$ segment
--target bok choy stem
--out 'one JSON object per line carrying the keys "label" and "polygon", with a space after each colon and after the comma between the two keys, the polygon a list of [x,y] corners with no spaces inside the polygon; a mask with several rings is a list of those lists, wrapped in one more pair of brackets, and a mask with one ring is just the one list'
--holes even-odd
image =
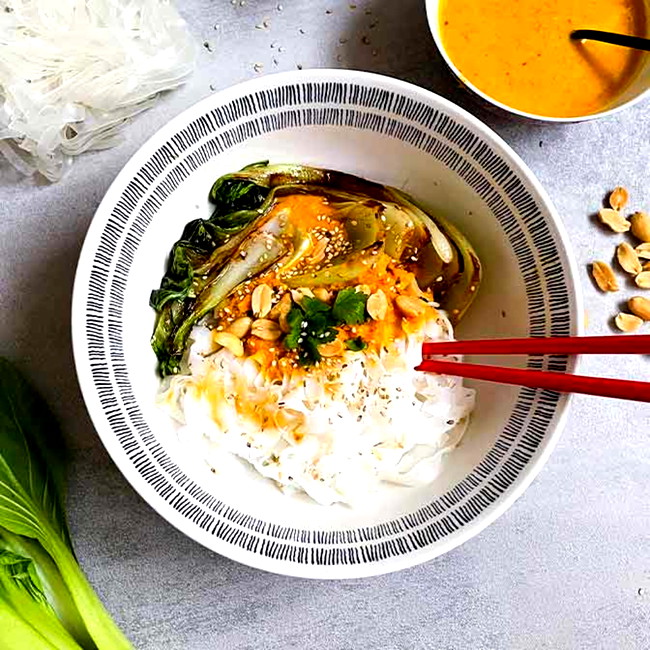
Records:
{"label": "bok choy stem", "polygon": [[113,620],[89,583],[69,547],[58,538],[53,535],[45,547],[52,557],[58,568],[64,582],[71,594],[75,605],[92,639],[99,649],[122,650],[132,650],[132,646]]}
{"label": "bok choy stem", "polygon": [[91,648],[95,646],[75,605],[72,596],[51,556],[45,551],[38,541],[22,536],[14,534],[5,529],[0,528],[0,546],[31,560],[41,583],[43,594],[55,614],[65,627],[84,648]]}
{"label": "bok choy stem", "polygon": [[[338,171],[290,164],[271,165],[259,162],[218,178],[212,186],[209,197],[215,208],[212,217],[190,222],[172,249],[160,287],[151,293],[150,304],[158,314],[151,343],[158,360],[158,370],[163,377],[179,372],[192,327],[228,297],[239,284],[264,271],[282,255],[287,256],[273,272],[290,286],[321,286],[353,279],[366,267],[359,255],[380,243],[387,255],[413,272],[421,289],[432,289],[438,302],[454,324],[460,320],[474,298],[481,279],[480,263],[467,239],[447,221],[424,210],[410,197],[402,191]],[[311,240],[297,213],[290,229],[269,240],[269,255],[258,244],[269,214],[285,199],[305,194],[322,197],[332,212],[330,216],[345,233],[349,247],[342,255],[328,258],[326,265],[316,268],[309,265]]]}
{"label": "bok choy stem", "polygon": [[132,646],[111,618],[84,575],[73,553],[63,505],[65,493],[65,457],[62,438],[50,409],[12,364],[0,356],[0,623],[3,650],[52,650],[130,650]]}
{"label": "bok choy stem", "polygon": [[68,645],[63,644],[55,638],[55,633],[45,624],[43,612],[38,613],[39,622],[33,625],[28,622],[31,616],[22,607],[20,612],[9,604],[2,595],[0,599],[0,628],[2,632],[2,650],[80,650],[80,647],[71,636]]}

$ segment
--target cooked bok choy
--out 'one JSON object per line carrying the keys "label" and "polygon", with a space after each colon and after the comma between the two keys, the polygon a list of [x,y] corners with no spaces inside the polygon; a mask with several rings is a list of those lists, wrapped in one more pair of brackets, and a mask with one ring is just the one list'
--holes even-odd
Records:
{"label": "cooked bok choy", "polygon": [[[467,239],[449,221],[425,212],[406,194],[396,189],[341,172],[297,165],[272,165],[262,162],[245,167],[241,171],[220,177],[213,185],[209,197],[215,208],[211,218],[191,221],[171,250],[166,272],[159,288],[151,293],[150,305],[158,312],[152,342],[162,376],[178,373],[192,326],[216,309],[245,281],[269,270],[289,287],[315,288],[349,284],[365,270],[378,253],[384,254],[414,273],[421,290],[431,290],[454,324],[459,321],[476,295],[481,275],[479,259]],[[313,235],[315,224],[290,197],[314,196],[326,201],[333,212],[329,219],[336,223],[335,230],[343,234],[343,245],[324,247]]]}
{"label": "cooked bok choy", "polygon": [[65,471],[63,443],[54,419],[46,405],[14,367],[0,356],[0,647],[5,650],[129,650],[132,646],[113,621],[84,575],[75,557],[65,516]]}

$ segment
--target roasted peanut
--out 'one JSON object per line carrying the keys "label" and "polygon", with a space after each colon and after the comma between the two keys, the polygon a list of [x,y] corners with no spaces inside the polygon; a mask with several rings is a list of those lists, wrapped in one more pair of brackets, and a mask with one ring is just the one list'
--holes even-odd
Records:
{"label": "roasted peanut", "polygon": [[270,319],[277,320],[282,331],[286,333],[290,330],[287,321],[287,316],[291,309],[292,305],[292,301],[290,293],[286,292],[282,297],[278,303],[272,308],[268,315]]}
{"label": "roasted peanut", "polygon": [[599,261],[595,261],[592,265],[592,275],[598,286],[603,292],[614,292],[619,290],[619,286],[612,270],[606,263]]}
{"label": "roasted peanut", "polygon": [[301,287],[303,288],[291,289],[290,291],[292,299],[297,303],[301,302],[304,296],[314,297],[314,293],[311,289],[306,287]]}
{"label": "roasted peanut", "polygon": [[650,242],[650,214],[643,212],[636,212],[630,217],[631,229],[633,235],[641,241],[646,243]]}
{"label": "roasted peanut", "polygon": [[244,354],[244,350],[242,341],[235,334],[225,331],[214,333],[213,338],[214,342],[229,350],[235,357],[242,357]]}
{"label": "roasted peanut", "polygon": [[632,332],[637,330],[643,323],[642,319],[637,316],[631,314],[623,313],[619,313],[615,318],[615,323],[618,329],[624,332]]}
{"label": "roasted peanut", "polygon": [[627,204],[629,197],[627,190],[623,187],[619,186],[613,190],[609,196],[609,203],[611,207],[615,210],[621,210]]}
{"label": "roasted peanut", "polygon": [[251,307],[254,315],[258,318],[265,318],[271,310],[273,294],[271,287],[266,284],[259,284],[253,291],[251,298]]}
{"label": "roasted peanut", "polygon": [[251,317],[240,317],[235,320],[227,327],[226,332],[230,333],[241,339],[248,333],[251,327],[252,321]]}
{"label": "roasted peanut", "polygon": [[400,295],[396,298],[395,303],[400,312],[407,318],[415,318],[420,316],[425,312],[426,306],[422,301],[411,296]]}
{"label": "roasted peanut", "polygon": [[650,299],[640,296],[636,296],[628,300],[628,307],[633,314],[645,321],[650,321]]}
{"label": "roasted peanut", "polygon": [[617,259],[621,267],[628,273],[635,275],[642,271],[642,267],[635,249],[624,241],[623,243],[619,244],[616,251]]}
{"label": "roasted peanut", "polygon": [[323,287],[318,287],[313,290],[314,296],[320,300],[327,303],[331,300],[332,295],[330,291],[329,291]]}
{"label": "roasted peanut", "polygon": [[602,223],[610,227],[615,232],[621,233],[630,230],[631,225],[629,221],[616,210],[609,208],[602,208],[599,212],[599,218]]}
{"label": "roasted peanut", "polygon": [[638,287],[645,289],[650,289],[650,271],[644,271],[640,273],[635,277],[635,282]]}
{"label": "roasted peanut", "polygon": [[281,336],[282,330],[277,322],[267,319],[258,319],[252,322],[251,331],[252,335],[253,335],[264,340],[271,341],[277,340]]}
{"label": "roasted peanut", "polygon": [[388,300],[383,290],[380,289],[370,295],[367,301],[366,306],[367,311],[371,318],[376,321],[382,321],[386,316],[388,308]]}
{"label": "roasted peanut", "polygon": [[650,243],[645,242],[639,245],[635,248],[635,252],[640,259],[650,260]]}

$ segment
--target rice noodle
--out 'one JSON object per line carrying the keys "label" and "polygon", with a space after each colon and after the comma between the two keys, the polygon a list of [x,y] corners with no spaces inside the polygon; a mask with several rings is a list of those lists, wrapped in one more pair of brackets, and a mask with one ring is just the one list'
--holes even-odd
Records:
{"label": "rice noodle", "polygon": [[169,0],[0,0],[0,153],[24,175],[39,172],[52,181],[60,179],[71,162],[71,157],[92,149],[104,149],[118,142],[118,132],[128,119],[152,106],[158,93],[181,85],[193,71],[195,48],[185,24]]}
{"label": "rice noodle", "polygon": [[463,386],[462,379],[414,371],[421,360],[421,347],[423,340],[449,340],[453,329],[444,314],[440,313],[419,330],[378,353],[346,351],[337,367],[301,369],[284,376],[281,382],[270,379],[253,359],[237,358],[225,348],[212,355],[210,330],[204,326],[194,327],[189,355],[189,374],[174,376],[159,397],[160,406],[181,424],[178,434],[184,446],[197,461],[203,458],[216,473],[229,465],[231,454],[245,460],[264,476],[270,478],[284,491],[303,491],[324,506],[338,502],[360,504],[371,496],[382,481],[407,485],[429,484],[440,472],[442,457],[457,445],[465,430],[474,402],[474,391]]}

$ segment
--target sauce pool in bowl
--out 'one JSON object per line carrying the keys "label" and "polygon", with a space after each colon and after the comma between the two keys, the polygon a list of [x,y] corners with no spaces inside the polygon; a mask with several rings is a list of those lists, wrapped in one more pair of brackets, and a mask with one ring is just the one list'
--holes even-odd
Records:
{"label": "sauce pool in bowl", "polygon": [[643,0],[459,0],[440,0],[438,17],[440,38],[444,50],[464,80],[492,99],[516,110],[545,117],[570,118],[591,115],[607,109],[630,85],[638,73],[645,58],[643,53],[632,49],[591,41],[572,41],[569,36],[574,29],[596,29],[645,37],[648,31],[646,4]]}

